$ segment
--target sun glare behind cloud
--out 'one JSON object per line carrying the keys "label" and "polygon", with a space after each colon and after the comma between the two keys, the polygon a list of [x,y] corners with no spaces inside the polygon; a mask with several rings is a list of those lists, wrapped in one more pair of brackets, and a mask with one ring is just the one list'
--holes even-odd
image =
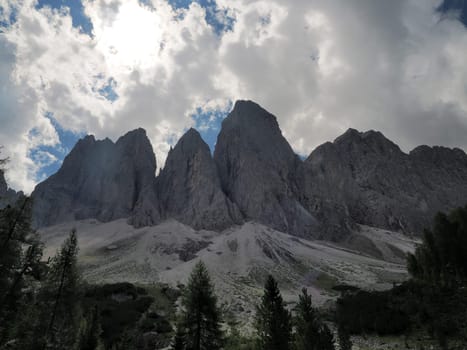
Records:
{"label": "sun glare behind cloud", "polygon": [[131,69],[136,67],[143,68],[147,68],[154,65],[158,55],[162,36],[160,18],[155,10],[140,4],[136,1],[132,1],[121,4],[114,16],[105,21],[102,21],[95,31],[97,46],[105,56],[108,64],[113,67],[124,67]]}

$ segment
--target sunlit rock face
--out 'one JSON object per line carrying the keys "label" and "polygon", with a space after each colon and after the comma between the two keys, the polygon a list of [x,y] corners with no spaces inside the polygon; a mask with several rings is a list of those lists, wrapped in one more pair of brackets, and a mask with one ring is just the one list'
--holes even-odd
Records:
{"label": "sunlit rock face", "polygon": [[250,101],[238,101],[229,115],[223,122],[214,153],[214,158],[219,170],[222,187],[227,195],[239,208],[244,217],[248,220],[254,220],[267,225],[277,230],[301,236],[312,236],[318,233],[319,223],[300,203],[297,196],[299,189],[296,182],[296,172],[301,162],[282,134],[275,117],[255,103]]}
{"label": "sunlit rock face", "polygon": [[158,222],[160,217],[157,203],[155,183],[156,160],[150,143],[143,129],[137,129],[123,136],[115,143],[108,139],[97,142],[93,136],[87,136],[79,141],[64,161],[59,171],[37,186],[32,195],[34,202],[34,222],[36,226],[46,226],[65,221],[88,218],[95,218],[102,221],[108,221],[119,218],[127,218],[136,226],[152,225]]}
{"label": "sunlit rock face", "polygon": [[302,173],[303,179],[302,185],[303,194],[311,208],[314,204],[324,217],[330,218],[329,208],[335,208],[339,218],[347,216],[354,222],[411,233],[420,234],[424,227],[429,227],[433,216],[440,210],[444,211],[467,204],[467,155],[460,149],[420,146],[408,154],[401,151],[398,146],[386,138],[380,132],[370,131],[363,133],[350,129],[332,143],[327,143],[320,146],[305,160]]}
{"label": "sunlit rock face", "polygon": [[232,203],[222,191],[217,169],[208,146],[202,139],[199,133],[193,129],[189,129],[169,153],[165,165],[158,178],[159,197],[164,218],[174,218],[197,229],[206,229],[221,230],[242,222],[242,218],[236,205]]}

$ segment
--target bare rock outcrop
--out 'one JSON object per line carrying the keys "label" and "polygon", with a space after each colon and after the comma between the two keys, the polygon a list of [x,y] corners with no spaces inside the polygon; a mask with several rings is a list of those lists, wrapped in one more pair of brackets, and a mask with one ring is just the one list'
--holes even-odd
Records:
{"label": "bare rock outcrop", "polygon": [[302,168],[302,194],[308,208],[314,205],[321,216],[329,219],[333,212],[328,209],[333,207],[338,218],[345,218],[349,223],[353,222],[410,233],[420,234],[424,227],[428,227],[437,211],[445,211],[467,203],[467,156],[462,150],[439,147],[420,146],[408,154],[402,152],[398,146],[386,138],[382,133],[374,131],[360,132],[350,129],[332,143],[326,143],[318,147],[305,161]]}
{"label": "bare rock outcrop", "polygon": [[214,159],[218,167],[223,190],[232,201],[236,203],[246,220],[253,220],[270,226],[274,229],[300,236],[310,236],[319,234],[319,223],[301,204],[297,198],[296,171],[299,167],[300,161],[282,134],[275,117],[255,103],[250,101],[237,101],[232,111],[223,122],[214,153]]}
{"label": "bare rock outcrop", "polygon": [[169,153],[165,165],[158,178],[158,191],[163,214],[167,218],[174,218],[183,223],[187,224],[196,229],[222,230],[242,221],[241,215],[236,205],[230,201],[221,189],[220,181],[217,169],[208,146],[202,139],[197,130],[189,129]]}
{"label": "bare rock outcrop", "polygon": [[143,129],[137,129],[123,136],[115,143],[108,139],[97,142],[93,136],[87,136],[79,141],[64,161],[59,171],[37,186],[32,195],[34,202],[33,216],[35,225],[39,227],[77,219],[94,218],[104,222],[120,218],[128,218],[136,226],[143,226],[157,223],[160,218],[156,196],[155,179],[156,161],[152,147]]}
{"label": "bare rock outcrop", "polygon": [[[208,146],[196,130],[190,129],[169,153],[164,167],[156,179],[156,161],[153,150],[144,130],[140,129],[129,132],[114,143],[108,139],[97,142],[93,136],[88,136],[79,141],[64,161],[59,171],[37,186],[32,196],[34,200],[33,216],[35,225],[39,227],[77,219],[94,218],[104,222],[126,217],[133,226],[148,226],[173,218],[196,229],[222,230],[244,221],[256,221],[277,230],[297,236],[333,240],[343,239],[360,224],[420,235],[424,227],[429,227],[436,212],[449,210],[467,204],[467,155],[460,149],[420,146],[407,154],[378,131],[360,132],[351,128],[335,140],[319,146],[302,162],[282,134],[275,117],[252,101],[237,101],[233,109],[223,122],[213,157]],[[8,188],[0,171],[0,201],[13,191]]]}

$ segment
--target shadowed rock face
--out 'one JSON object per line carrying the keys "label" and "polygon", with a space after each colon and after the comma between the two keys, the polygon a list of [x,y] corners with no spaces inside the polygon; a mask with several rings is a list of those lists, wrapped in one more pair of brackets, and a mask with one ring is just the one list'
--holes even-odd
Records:
{"label": "shadowed rock face", "polygon": [[248,220],[255,220],[278,230],[301,236],[310,236],[317,231],[319,224],[311,214],[305,210],[297,199],[296,170],[301,162],[281,133],[276,118],[256,104],[250,101],[238,101],[229,115],[222,123],[222,128],[217,141],[214,158],[218,168],[223,189],[230,199],[237,204],[244,217]]}
{"label": "shadowed rock face", "polygon": [[[359,224],[417,234],[430,225],[436,211],[445,211],[467,204],[467,156],[461,149],[421,146],[407,154],[382,134],[374,131],[360,132],[351,128],[333,142],[328,142],[316,148],[304,162],[299,159],[283,136],[275,117],[252,101],[238,101],[229,115],[223,122],[213,157],[197,131],[190,129],[169,153],[165,166],[156,180],[156,159],[144,130],[140,129],[127,133],[115,143],[109,140],[96,141],[93,136],[88,136],[79,141],[64,161],[59,171],[37,186],[33,193],[35,225],[40,227],[77,219],[94,218],[105,221],[126,217],[133,226],[145,226],[157,224],[162,219],[174,218],[197,229],[222,230],[238,223],[253,220],[277,230],[298,236],[337,240],[344,238]],[[0,171],[0,198],[16,192],[8,189]]]}
{"label": "shadowed rock face", "polygon": [[304,198],[312,205],[319,205],[324,202],[323,207],[318,209],[324,217],[330,217],[325,206],[333,207],[345,217],[344,213],[352,221],[373,226],[420,234],[424,227],[429,227],[436,212],[441,210],[445,211],[467,203],[467,156],[462,150],[437,147],[432,148],[425,146],[418,147],[409,154],[402,152],[399,147],[383,136],[380,132],[370,131],[363,133],[350,129],[332,143],[327,143],[317,148],[305,161],[302,168]]}
{"label": "shadowed rock face", "polygon": [[129,218],[130,222],[136,226],[156,224],[160,218],[155,191],[155,180],[156,162],[152,147],[143,129],[139,129],[130,132],[120,138],[115,144],[108,139],[101,141],[96,141],[93,136],[87,136],[78,142],[71,152],[65,159],[59,171],[37,186],[32,195],[34,202],[34,221],[36,226],[46,226],[65,221],[88,218],[95,218],[105,222],[119,218]]}
{"label": "shadowed rock face", "polygon": [[227,197],[222,190],[216,166],[211,156],[209,147],[202,139],[199,133],[193,129],[189,129],[176,145],[169,153],[165,165],[158,178],[158,191],[164,218],[174,218],[197,229],[205,229],[222,230],[242,221],[242,218],[238,209]]}

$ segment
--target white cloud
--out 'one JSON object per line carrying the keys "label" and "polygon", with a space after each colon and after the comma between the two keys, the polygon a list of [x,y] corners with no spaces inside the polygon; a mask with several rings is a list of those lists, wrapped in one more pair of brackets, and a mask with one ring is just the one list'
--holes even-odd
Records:
{"label": "white cloud", "polygon": [[[236,19],[233,29],[219,36],[206,21],[206,10],[194,2],[188,9],[175,10],[164,0],[152,0],[152,6],[141,5],[137,0],[118,0],[84,1],[85,11],[94,26],[93,38],[73,28],[70,13],[43,8],[37,11],[32,0],[18,2],[0,0],[8,19],[12,8],[17,5],[17,21],[0,36],[0,80],[2,92],[0,99],[0,141],[10,156],[10,183],[17,188],[32,190],[40,164],[32,163],[28,151],[40,144],[52,145],[58,142],[56,132],[43,112],[50,111],[63,127],[76,131],[85,131],[114,139],[130,129],[144,126],[153,143],[159,166],[163,164],[170,143],[194,122],[190,116],[199,106],[204,110],[225,109],[230,100],[241,98],[253,99],[278,116],[283,131],[297,152],[307,154],[320,143],[332,139],[349,127],[380,130],[407,150],[420,143],[467,147],[467,60],[467,30],[452,15],[442,18],[434,12],[440,1],[412,0],[383,1],[275,0],[217,0],[218,7]],[[114,88],[119,98],[115,101],[106,100],[99,91],[108,84],[110,78],[115,82]],[[225,12],[220,11],[218,20],[225,21]]]}

